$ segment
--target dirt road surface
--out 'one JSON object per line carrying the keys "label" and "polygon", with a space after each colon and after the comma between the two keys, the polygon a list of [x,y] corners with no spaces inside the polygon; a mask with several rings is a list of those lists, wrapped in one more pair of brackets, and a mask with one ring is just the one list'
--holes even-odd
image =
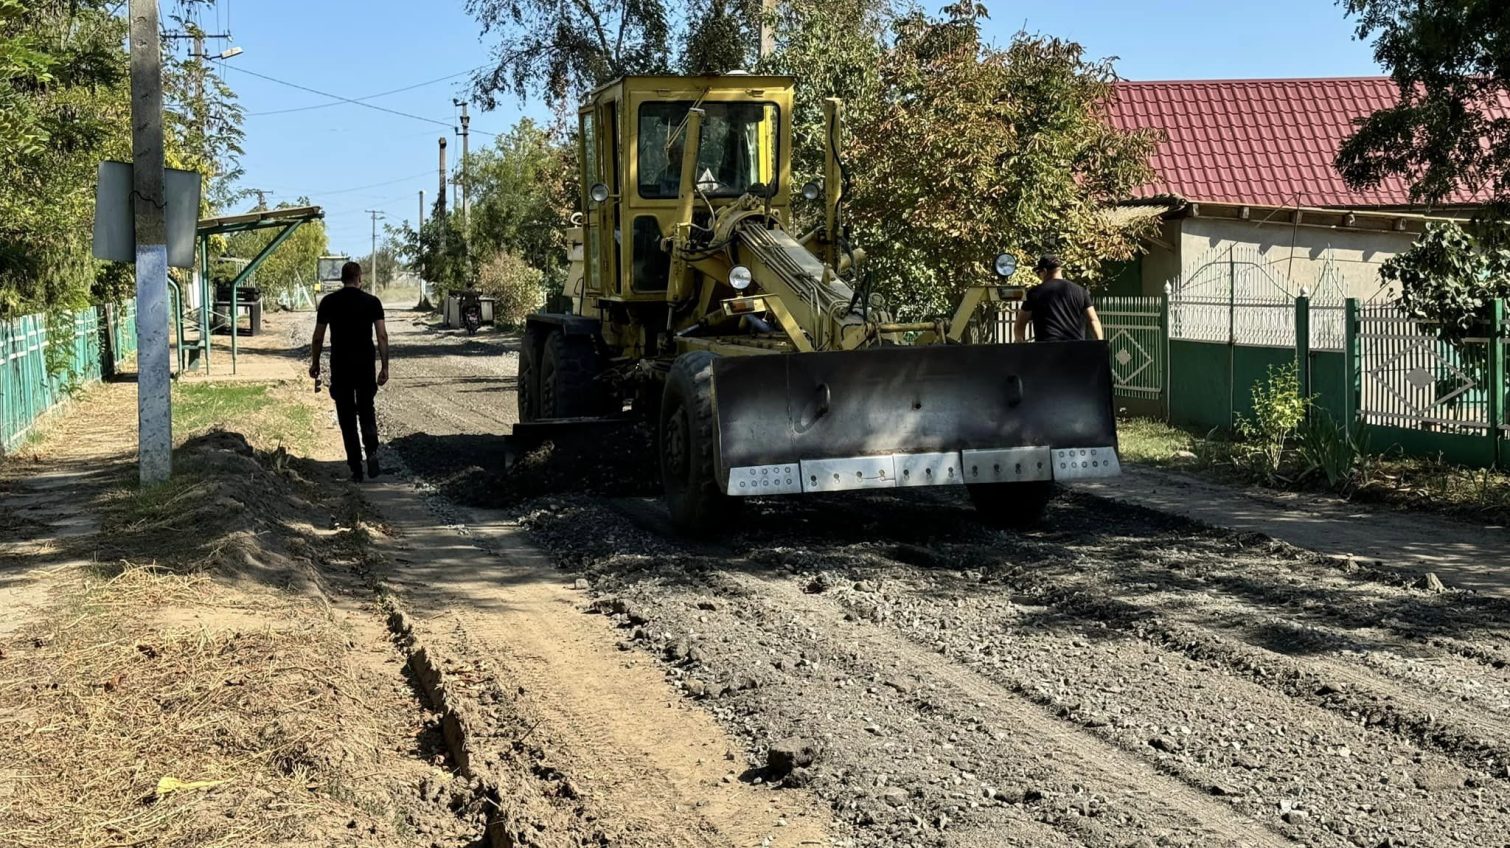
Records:
{"label": "dirt road surface", "polygon": [[[537,803],[519,801],[527,816],[634,844],[817,844],[964,846],[1510,846],[1510,604],[1478,594],[1418,590],[1389,571],[1346,565],[1266,538],[1211,529],[1168,514],[1075,492],[1054,504],[1045,528],[1018,534],[982,527],[963,498],[944,490],[752,502],[736,530],[714,545],[677,540],[654,498],[549,493],[497,511],[498,492],[451,487],[445,497],[399,480],[370,491],[397,531],[387,573],[428,631],[466,664],[465,687],[491,712],[497,757],[532,763]],[[380,400],[383,429],[410,474],[433,486],[496,471],[512,410],[513,347],[499,336],[457,337],[420,328],[390,312],[397,376]],[[784,778],[760,768],[773,742],[806,739],[818,759]]]}

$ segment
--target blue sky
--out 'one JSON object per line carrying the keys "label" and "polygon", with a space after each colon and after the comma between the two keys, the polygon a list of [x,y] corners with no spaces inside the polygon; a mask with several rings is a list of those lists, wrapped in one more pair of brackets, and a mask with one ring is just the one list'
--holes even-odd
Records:
{"label": "blue sky", "polygon": [[[368,252],[371,220],[364,210],[381,209],[389,221],[415,220],[419,190],[425,190],[427,205],[435,200],[437,137],[448,134],[452,163],[459,150],[452,99],[464,93],[464,75],[372,100],[371,104],[428,119],[434,123],[347,104],[330,105],[328,98],[253,76],[250,72],[350,98],[360,98],[468,71],[487,62],[488,48],[461,0],[223,0],[200,16],[207,32],[230,31],[245,54],[224,62],[226,80],[236,89],[247,112],[243,186],[268,190],[270,203],[306,195],[325,208],[333,248],[356,255]],[[1118,57],[1117,68],[1124,77],[1139,80],[1372,75],[1380,72],[1367,45],[1353,40],[1353,28],[1333,0],[1037,0],[1033,2],[990,1],[990,35],[1000,43],[1020,28],[1078,40],[1095,57]],[[527,114],[544,119],[550,112],[543,103],[519,103],[509,98],[493,113],[473,109],[474,150]],[[310,106],[323,107],[274,115],[264,113]]]}

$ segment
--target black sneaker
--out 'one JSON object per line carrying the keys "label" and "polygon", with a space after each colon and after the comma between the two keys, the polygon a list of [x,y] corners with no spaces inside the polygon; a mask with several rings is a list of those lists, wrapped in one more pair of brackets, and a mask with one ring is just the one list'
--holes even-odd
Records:
{"label": "black sneaker", "polygon": [[352,482],[359,483],[363,482],[363,474],[361,470],[352,470],[350,478]]}
{"label": "black sneaker", "polygon": [[367,460],[367,476],[370,478],[377,478],[382,474],[382,470],[375,458]]}

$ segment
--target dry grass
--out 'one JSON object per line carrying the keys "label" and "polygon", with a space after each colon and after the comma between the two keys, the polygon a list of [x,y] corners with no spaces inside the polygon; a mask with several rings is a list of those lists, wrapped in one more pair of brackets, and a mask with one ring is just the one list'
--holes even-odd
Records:
{"label": "dry grass", "polygon": [[[284,629],[228,630],[157,627],[154,614],[171,605],[212,609],[221,590],[203,576],[183,576],[136,565],[109,579],[86,578],[43,629],[15,635],[0,662],[0,713],[14,717],[7,745],[0,749],[0,773],[11,775],[9,787],[0,791],[0,844],[22,848],[123,845],[212,846],[278,842],[310,836],[331,812],[324,798],[357,796],[342,765],[352,758],[347,717],[356,687],[330,659],[345,652],[348,637],[314,604],[285,604],[282,610],[267,609],[266,620],[298,625]],[[218,782],[206,787],[157,793],[164,779]]]}

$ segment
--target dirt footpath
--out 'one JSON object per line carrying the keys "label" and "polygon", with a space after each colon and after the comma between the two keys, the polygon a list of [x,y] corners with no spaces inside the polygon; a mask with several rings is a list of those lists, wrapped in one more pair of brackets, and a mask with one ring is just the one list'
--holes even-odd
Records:
{"label": "dirt footpath", "polygon": [[1435,515],[1417,515],[1389,509],[1377,509],[1319,495],[1238,489],[1159,469],[1129,468],[1120,479],[1077,484],[1079,489],[1116,500],[1187,517],[1206,524],[1265,534],[1317,552],[1377,561],[1410,577],[1430,570],[1449,586],[1510,600],[1510,528],[1463,522]]}
{"label": "dirt footpath", "polygon": [[[603,828],[596,811],[609,809],[623,845],[772,836],[770,814],[865,846],[1510,846],[1510,603],[1481,595],[1416,589],[1387,570],[1345,565],[1268,539],[1208,529],[1182,519],[1083,494],[1056,502],[1044,529],[1016,535],[983,527],[956,492],[930,491],[757,501],[720,544],[688,544],[667,531],[664,510],[651,498],[566,495],[534,497],[506,513],[428,495],[426,515],[397,487],[376,494],[400,532],[388,574],[460,662],[459,682],[489,714],[493,749],[524,751],[530,774],[563,786],[536,788],[531,814]],[[395,372],[410,375],[380,399],[384,428],[415,476],[439,485],[501,456],[511,397],[464,390],[478,384],[505,387],[515,359],[508,345],[418,331],[395,333]],[[765,772],[767,749],[795,737],[817,756],[808,768]],[[711,795],[724,768],[745,793]],[[802,816],[810,795],[833,820]],[[656,829],[663,814],[682,827]]]}

